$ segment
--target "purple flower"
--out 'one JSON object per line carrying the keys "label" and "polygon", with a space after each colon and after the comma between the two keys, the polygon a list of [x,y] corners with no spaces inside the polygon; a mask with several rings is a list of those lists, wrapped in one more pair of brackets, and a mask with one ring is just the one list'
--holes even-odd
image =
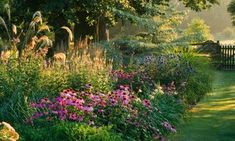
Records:
{"label": "purple flower", "polygon": [[92,87],[92,85],[90,84],[86,84],[85,87],[87,89],[91,89]]}
{"label": "purple flower", "polygon": [[84,119],[84,116],[79,116],[79,119],[78,119],[81,123]]}
{"label": "purple flower", "polygon": [[150,101],[146,99],[144,99],[143,102],[142,102],[145,107],[150,107],[151,105]]}
{"label": "purple flower", "polygon": [[65,114],[61,114],[60,116],[59,114],[59,119],[61,120],[65,120],[66,119],[66,115]]}
{"label": "purple flower", "polygon": [[44,116],[42,115],[44,114],[37,112],[35,113],[34,113],[32,117],[34,118],[32,119],[36,119],[42,117],[40,116]]}

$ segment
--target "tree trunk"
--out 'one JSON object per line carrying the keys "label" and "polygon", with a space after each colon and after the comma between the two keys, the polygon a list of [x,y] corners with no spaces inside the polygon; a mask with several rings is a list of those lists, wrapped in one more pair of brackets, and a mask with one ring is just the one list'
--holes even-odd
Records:
{"label": "tree trunk", "polygon": [[99,18],[96,25],[90,26],[86,21],[85,17],[87,17],[87,15],[83,13],[79,13],[80,17],[79,18],[80,22],[75,24],[74,31],[74,37],[75,41],[74,46],[77,47],[79,42],[85,39],[87,35],[89,36],[93,36],[95,41],[109,41],[109,30],[106,23],[104,18]]}
{"label": "tree trunk", "polygon": [[75,23],[74,32],[74,47],[77,47],[79,42],[79,41],[83,41],[87,36],[91,36],[95,37],[96,35],[96,26],[92,25],[89,25],[86,21],[86,17],[88,16],[87,13],[78,13],[79,17],[78,16],[79,20],[79,23]]}
{"label": "tree trunk", "polygon": [[59,14],[61,15],[55,15],[55,17],[49,20],[49,23],[53,25],[54,25],[55,29],[56,29],[55,34],[55,41],[53,47],[54,52],[67,52],[69,48],[69,44],[70,42],[69,37],[69,33],[65,30],[60,28],[63,26],[65,26],[70,27],[70,26],[67,21],[67,20],[63,14]]}
{"label": "tree trunk", "polygon": [[98,26],[97,24],[98,27],[97,33],[98,32],[97,34],[99,36],[97,37],[99,42],[100,41],[109,41],[109,30],[106,23],[104,18],[100,18],[98,21]]}
{"label": "tree trunk", "polygon": [[66,30],[62,29],[59,29],[55,34],[55,39],[54,48],[54,52],[67,52],[69,48],[70,39],[69,38],[69,34]]}

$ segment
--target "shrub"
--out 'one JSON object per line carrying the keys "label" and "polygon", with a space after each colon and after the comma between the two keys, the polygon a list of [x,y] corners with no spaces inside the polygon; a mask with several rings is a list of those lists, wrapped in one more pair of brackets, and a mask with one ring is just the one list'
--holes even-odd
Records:
{"label": "shrub", "polygon": [[[117,90],[105,94],[97,92],[98,93],[93,93],[90,91],[91,85],[86,85],[86,91],[77,92],[73,90],[64,90],[60,95],[53,99],[43,98],[36,102],[31,103],[31,105],[34,110],[34,114],[28,119],[28,123],[38,127],[49,124],[55,125],[59,121],[82,123],[86,125],[102,127],[112,125],[112,129],[118,133],[125,135],[124,140],[149,140],[156,136],[162,136],[169,132],[176,132],[175,128],[170,124],[171,120],[176,120],[181,113],[174,109],[179,107],[173,98],[168,100],[173,106],[171,111],[177,111],[178,113],[172,112],[172,115],[176,114],[176,119],[172,118],[171,116],[167,116],[161,113],[161,109],[158,108],[158,91],[151,96],[151,100],[147,99],[140,99],[131,91],[130,87],[121,85]],[[160,103],[159,105],[165,110],[170,109],[171,106],[166,108],[164,104]],[[170,96],[169,90],[164,93]]]}
{"label": "shrub", "polygon": [[195,105],[196,103],[200,101],[200,100],[206,93],[210,92],[211,88],[211,78],[207,75],[209,74],[202,73],[198,73],[191,77],[190,77],[187,83],[184,93],[183,97],[186,102],[187,103],[191,105]]}
{"label": "shrub", "polygon": [[21,122],[30,115],[29,111],[28,104],[29,97],[37,93],[38,88],[38,83],[40,75],[40,70],[37,61],[27,62],[25,62],[21,64],[20,65],[13,60],[6,65],[1,65],[2,69],[1,68],[0,79],[0,93],[2,93],[1,101],[0,101],[2,106],[0,108],[0,120],[10,121],[13,122],[17,122],[15,121]]}
{"label": "shrub", "polygon": [[92,127],[87,125],[85,125],[78,123],[74,123],[60,122],[55,125],[51,126],[39,127],[36,128],[31,126],[23,125],[18,124],[17,127],[21,135],[20,140],[25,141],[31,140],[34,141],[39,141],[43,140],[52,141],[58,140],[56,141],[112,141],[121,141],[121,135],[116,134],[111,128],[111,126],[96,127]]}
{"label": "shrub", "polygon": [[69,81],[69,73],[61,69],[57,70],[47,69],[49,70],[45,70],[41,71],[40,76],[40,78],[38,84],[40,87],[39,86],[38,91],[40,91],[39,95],[34,96],[39,98],[45,96],[54,96],[58,94],[61,91],[66,88],[70,86]]}
{"label": "shrub", "polygon": [[186,40],[189,41],[191,43],[196,43],[201,42],[212,39],[213,37],[210,32],[209,25],[208,27],[202,19],[193,19],[189,25],[188,23],[188,27],[185,29],[184,33],[184,37],[188,39]]}

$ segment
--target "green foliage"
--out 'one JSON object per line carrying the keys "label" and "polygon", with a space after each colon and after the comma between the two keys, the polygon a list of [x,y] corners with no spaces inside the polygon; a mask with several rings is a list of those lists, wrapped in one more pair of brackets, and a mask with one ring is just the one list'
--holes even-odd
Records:
{"label": "green foliage", "polygon": [[[19,65],[14,60],[9,62],[8,66],[1,64],[0,83],[0,92],[2,95],[1,100],[0,102],[2,106],[0,108],[0,120],[4,120],[14,122],[12,121],[18,122],[22,122],[30,115],[30,111],[28,107],[28,98],[36,93],[37,93],[39,86],[38,88],[39,74],[40,74],[38,62],[36,61],[21,63],[23,64]],[[20,66],[23,65],[24,67]]]}
{"label": "green foliage", "polygon": [[37,141],[45,140],[52,141],[56,140],[61,141],[112,141],[121,141],[121,136],[117,134],[112,131],[111,126],[96,127],[92,127],[87,125],[82,125],[78,123],[68,123],[62,122],[52,126],[42,127],[36,128],[32,126],[23,125],[17,124],[16,128],[20,135],[21,135],[20,140],[22,141],[26,141],[30,140]]}
{"label": "green foliage", "polygon": [[[180,120],[184,115],[184,114],[186,107],[183,106],[185,106],[181,100],[176,98],[173,96],[159,94],[159,92],[153,92],[153,95],[155,95],[155,98],[151,101],[154,101],[151,103],[154,103],[154,107],[157,107],[160,111],[160,115],[158,120],[167,121],[168,121],[175,126],[179,125]],[[159,128],[162,134],[166,134],[170,132],[164,128]],[[149,118],[155,118],[155,117],[157,113],[152,113]]]}
{"label": "green foliage", "polygon": [[187,103],[191,105],[194,105],[201,100],[202,97],[207,93],[211,91],[211,79],[209,75],[204,72],[200,72],[200,73],[195,74],[195,76],[190,77],[187,83],[189,83],[188,84],[185,89],[187,89],[184,92],[184,99],[186,102]]}
{"label": "green foliage", "polygon": [[[146,26],[151,25],[151,19],[147,19],[152,16],[158,12],[159,7],[169,5],[170,0],[147,1],[143,0],[125,0],[127,1],[119,0],[108,0],[98,1],[94,0],[92,1],[70,0],[65,1],[59,0],[52,0],[48,1],[44,0],[37,0],[33,2],[26,2],[19,0],[15,0],[10,3],[14,13],[15,17],[14,21],[23,22],[22,20],[27,20],[32,13],[36,11],[41,10],[45,13],[46,17],[51,25],[57,29],[62,26],[67,25],[73,25],[79,23],[84,23],[89,26],[96,25],[96,27],[99,23],[101,21],[110,26],[116,25],[118,19],[124,19],[141,24]],[[217,4],[217,0],[197,0],[192,1],[186,0],[180,0],[185,6],[197,11],[208,8],[213,4]],[[161,14],[165,14],[164,12]]]}
{"label": "green foliage", "polygon": [[[182,42],[178,43],[181,35],[178,27],[184,17],[184,12],[177,11],[168,5],[169,0],[153,1],[138,0],[134,1],[130,0],[126,1],[120,0],[89,1],[73,0],[64,1],[60,0],[25,2],[21,0],[14,0],[12,4],[13,12],[16,16],[13,20],[19,22],[31,17],[32,12],[39,10],[43,10],[46,19],[52,24],[55,29],[65,25],[71,25],[84,22],[90,26],[98,25],[100,20],[104,20],[104,24],[112,26],[116,24],[118,18],[136,23],[144,29],[148,34],[139,34],[135,36],[130,36],[114,41],[114,49],[112,43],[104,43],[102,47],[91,47],[80,50],[79,55],[76,54],[67,60],[65,67],[59,67],[55,65],[50,68],[43,68],[42,61],[32,54],[26,55],[19,65],[13,58],[6,64],[0,64],[0,109],[0,120],[6,120],[16,124],[17,131],[21,133],[21,140],[45,140],[51,141],[55,140],[72,141],[76,140],[87,141],[107,141],[112,140],[116,141],[127,140],[152,140],[158,136],[167,135],[170,131],[175,132],[174,126],[178,123],[185,110],[184,104],[194,104],[199,101],[202,96],[211,89],[210,84],[211,79],[209,73],[203,68],[208,64],[201,66],[200,64],[204,60],[198,60],[194,58],[191,52],[172,53],[172,47],[185,46]],[[91,84],[88,94],[105,93],[105,101],[108,105],[110,99],[117,98],[114,94],[113,89],[119,85],[130,85],[131,90],[125,93],[121,91],[116,92],[126,96],[126,93],[133,95],[131,105],[130,103],[125,107],[124,101],[117,100],[117,105],[108,106],[103,109],[106,113],[100,113],[91,118],[99,117],[97,119],[99,127],[88,126],[88,123],[84,125],[68,120],[61,122],[57,120],[50,122],[45,119],[39,119],[34,126],[27,126],[23,123],[32,116],[33,108],[28,106],[30,105],[29,101],[36,101],[42,97],[51,98],[56,97],[62,90],[70,88],[80,91],[85,90],[84,84]],[[191,37],[183,41],[198,42],[206,40],[210,37],[209,29],[202,20],[194,20],[184,33],[184,37]],[[35,13],[23,40],[21,44],[21,49],[26,49],[26,46],[35,35],[38,39],[43,36],[47,30],[39,33],[40,29],[50,29],[46,24],[41,24],[42,18],[40,11]],[[195,10],[205,9],[217,1],[192,1],[182,0],[186,6],[190,7]],[[125,80],[118,78],[113,79],[110,74],[114,70],[121,70],[121,75]],[[125,75],[131,73],[131,77],[126,80]],[[67,109],[74,112],[71,105]],[[35,49],[41,48],[40,43]],[[85,96],[89,102],[92,100]],[[150,100],[152,104],[147,105]],[[106,50],[99,49],[104,47]]]}
{"label": "green foliage", "polygon": [[54,96],[56,95],[63,90],[69,87],[68,75],[69,75],[68,73],[62,70],[56,70],[58,71],[51,70],[47,70],[49,71],[42,71],[40,74],[40,79],[38,83],[39,87],[39,91],[41,91],[41,94],[34,96],[37,97],[50,96]]}
{"label": "green foliage", "polygon": [[188,27],[187,27],[184,32],[184,36],[186,39],[187,40],[191,43],[196,43],[201,42],[212,39],[213,38],[210,32],[209,28],[202,19],[193,19],[189,25],[188,23]]}
{"label": "green foliage", "polygon": [[233,0],[232,0],[228,6],[228,9],[227,9],[229,13],[230,13],[232,17],[232,22],[234,26],[235,24],[235,1]]}
{"label": "green foliage", "polygon": [[[183,93],[183,98],[187,104],[191,105],[195,105],[198,101],[200,101],[203,96],[207,93],[211,91],[212,87],[212,76],[213,72],[211,70],[211,66],[207,63],[209,63],[209,60],[207,58],[203,57],[198,57],[193,60],[193,61],[196,71],[196,73],[190,77],[189,78],[187,82],[186,86],[182,93]],[[202,63],[197,63],[200,62]]]}
{"label": "green foliage", "polygon": [[157,45],[152,43],[146,43],[146,41],[141,41],[137,39],[132,38],[134,37],[128,39],[128,37],[124,39],[118,39],[114,41],[114,44],[117,49],[121,49],[120,50],[123,54],[130,55],[135,54],[135,55],[144,53],[153,51],[153,50],[157,48]]}
{"label": "green foliage", "polygon": [[214,4],[219,4],[218,0],[179,0],[183,2],[183,3],[186,7],[190,7],[192,9],[196,11],[198,11],[209,8]]}
{"label": "green foliage", "polygon": [[[149,15],[147,16],[148,20],[145,20],[146,16],[145,15],[141,18],[134,18],[133,16],[133,21],[138,24],[137,27],[138,27],[144,32],[135,33],[136,35],[135,36],[131,35],[127,36],[127,35],[120,38],[114,40],[115,46],[120,49],[123,53],[128,55],[135,54],[142,54],[140,55],[146,54],[150,54],[155,53],[159,54],[165,50],[169,50],[166,48],[172,48],[178,46],[182,46],[183,43],[181,43],[178,41],[180,37],[181,33],[178,26],[180,25],[184,18],[186,13],[184,11],[180,11],[173,9],[175,8],[170,6],[164,5],[147,5],[148,9],[150,13],[148,13]],[[127,16],[127,20],[129,15],[125,15],[125,11],[122,16],[124,17]],[[131,26],[126,29],[131,28]],[[147,22],[147,24],[144,23]]]}

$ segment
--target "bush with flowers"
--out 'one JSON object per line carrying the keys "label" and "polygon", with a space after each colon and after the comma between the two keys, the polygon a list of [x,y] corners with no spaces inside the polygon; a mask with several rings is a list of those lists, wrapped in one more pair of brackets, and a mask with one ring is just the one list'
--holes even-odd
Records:
{"label": "bush with flowers", "polygon": [[[34,112],[25,122],[30,124],[36,126],[42,125],[41,121],[42,122],[56,123],[58,121],[62,121],[79,123],[87,125],[94,127],[111,126],[113,130],[122,135],[122,139],[144,140],[148,140],[154,138],[162,138],[168,132],[176,132],[175,128],[165,116],[166,113],[162,113],[160,108],[154,103],[160,95],[160,93],[156,93],[152,95],[152,99],[141,99],[131,90],[129,86],[124,85],[120,85],[117,90],[107,93],[92,93],[89,86],[85,91],[81,91],[77,92],[71,89],[65,90],[61,92],[58,96],[52,99],[46,98],[39,99],[37,102],[32,102],[31,106]],[[172,104],[176,104],[175,100]]]}
{"label": "bush with flowers", "polygon": [[77,140],[112,140],[116,141],[123,140],[163,140],[168,133],[173,133],[177,131],[175,127],[179,122],[185,111],[186,104],[195,104],[209,89],[208,85],[210,80],[207,74],[202,75],[201,65],[196,65],[199,61],[182,53],[177,54],[168,54],[156,56],[153,55],[131,60],[129,66],[121,68],[113,68],[104,62],[100,64],[100,59],[96,59],[95,66],[92,60],[81,59],[77,61],[84,61],[81,66],[78,62],[68,69],[54,68],[42,69],[40,63],[35,63],[35,60],[23,62],[19,66],[14,60],[10,61],[8,65],[1,65],[0,70],[0,109],[0,120],[4,120],[10,122],[19,132],[21,140],[32,140],[39,141],[47,138],[48,141],[53,140],[66,140],[70,141]]}

